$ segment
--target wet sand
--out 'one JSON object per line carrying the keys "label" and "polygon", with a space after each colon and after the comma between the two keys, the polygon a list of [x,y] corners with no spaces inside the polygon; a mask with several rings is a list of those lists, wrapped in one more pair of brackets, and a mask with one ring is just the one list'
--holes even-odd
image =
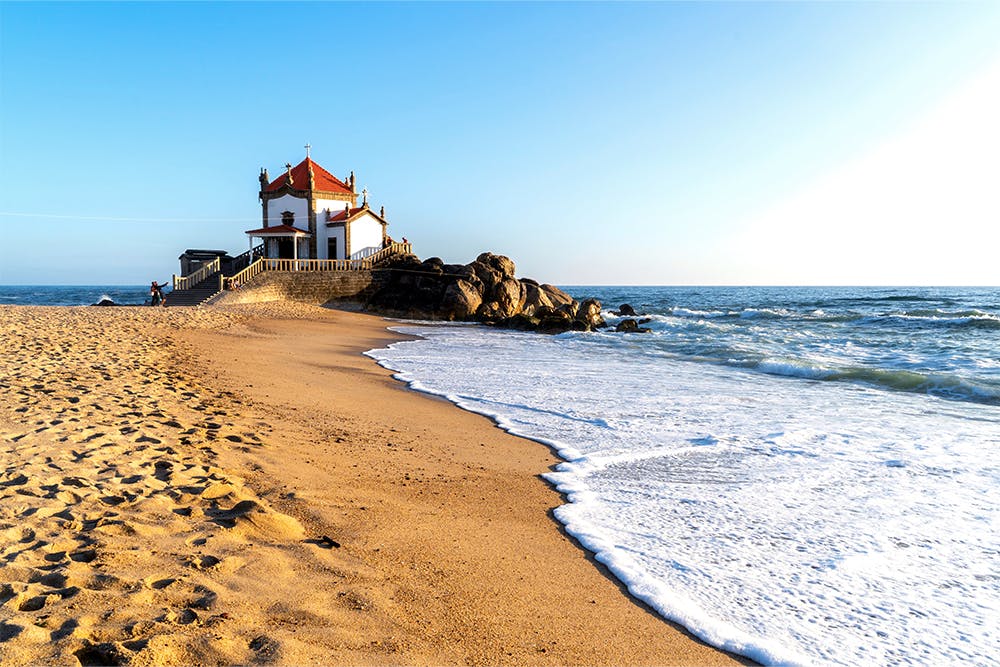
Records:
{"label": "wet sand", "polygon": [[0,564],[0,662],[6,664],[728,664],[733,658],[703,645],[632,599],[550,516],[563,499],[539,477],[557,462],[545,446],[507,435],[485,418],[409,390],[360,352],[398,339],[380,318],[301,305],[274,304],[211,309],[87,308],[0,308]]}

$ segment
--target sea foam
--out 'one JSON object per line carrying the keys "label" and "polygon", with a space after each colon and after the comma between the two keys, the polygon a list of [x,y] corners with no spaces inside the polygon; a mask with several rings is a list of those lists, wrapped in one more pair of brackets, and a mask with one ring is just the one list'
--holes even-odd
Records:
{"label": "sea foam", "polygon": [[953,662],[987,664],[995,660],[1000,612],[1000,579],[994,569],[1000,546],[1000,512],[991,498],[1000,480],[995,458],[1000,438],[996,408],[846,382],[816,382],[719,364],[696,363],[665,351],[643,335],[571,334],[553,337],[469,327],[401,328],[426,337],[368,353],[417,389],[445,396],[466,409],[493,417],[504,429],[551,445],[564,460],[548,477],[570,501],[556,510],[556,517],[639,598],[710,643],[769,664],[919,664]]}

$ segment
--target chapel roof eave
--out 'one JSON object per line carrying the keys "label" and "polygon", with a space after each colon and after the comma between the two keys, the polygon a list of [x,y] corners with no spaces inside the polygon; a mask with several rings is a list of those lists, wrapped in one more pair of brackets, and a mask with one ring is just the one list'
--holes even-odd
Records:
{"label": "chapel roof eave", "polygon": [[311,233],[286,224],[278,225],[251,230],[246,231],[245,234],[249,236],[258,236],[256,237],[272,236],[276,237],[285,236],[312,237]]}
{"label": "chapel roof eave", "polygon": [[338,211],[336,214],[328,213],[328,218],[326,224],[327,227],[341,226],[348,222],[351,222],[362,217],[366,213],[370,215],[384,226],[388,224],[386,220],[368,206],[354,208],[350,210],[349,214],[345,216],[345,210]]}

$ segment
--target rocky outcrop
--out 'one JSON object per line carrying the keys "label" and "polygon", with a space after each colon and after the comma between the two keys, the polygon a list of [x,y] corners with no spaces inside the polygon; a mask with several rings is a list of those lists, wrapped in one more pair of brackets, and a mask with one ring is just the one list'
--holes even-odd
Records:
{"label": "rocky outcrop", "polygon": [[633,307],[630,304],[626,303],[620,305],[618,311],[615,311],[615,315],[624,317],[633,316],[637,315],[637,314]]}
{"label": "rocky outcrop", "polygon": [[615,332],[626,333],[650,333],[652,329],[638,325],[649,322],[649,320],[644,320],[637,322],[635,319],[627,318],[621,320],[615,327]]}
{"label": "rocky outcrop", "polygon": [[526,278],[517,279],[514,261],[504,256],[484,252],[472,263],[465,265],[448,265],[437,257],[422,261],[412,255],[399,257],[382,268],[378,287],[368,297],[364,307],[370,311],[407,318],[476,321],[525,330],[535,330],[553,333],[574,330],[586,331],[605,326],[601,313],[601,304],[592,298],[580,303],[558,288]]}

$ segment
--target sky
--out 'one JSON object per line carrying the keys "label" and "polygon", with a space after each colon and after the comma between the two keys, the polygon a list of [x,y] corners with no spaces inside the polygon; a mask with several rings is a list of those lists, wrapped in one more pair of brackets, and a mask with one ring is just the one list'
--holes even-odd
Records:
{"label": "sky", "polygon": [[419,256],[466,264],[484,250],[509,255],[520,275],[562,285],[999,285],[1000,274],[1000,2],[566,3],[0,3],[0,284],[144,284],[179,272],[177,257],[188,247],[246,251],[245,230],[260,227],[259,168],[275,176],[303,159],[307,142],[313,159],[339,177],[353,170],[376,208],[384,204],[392,236],[409,238]]}

